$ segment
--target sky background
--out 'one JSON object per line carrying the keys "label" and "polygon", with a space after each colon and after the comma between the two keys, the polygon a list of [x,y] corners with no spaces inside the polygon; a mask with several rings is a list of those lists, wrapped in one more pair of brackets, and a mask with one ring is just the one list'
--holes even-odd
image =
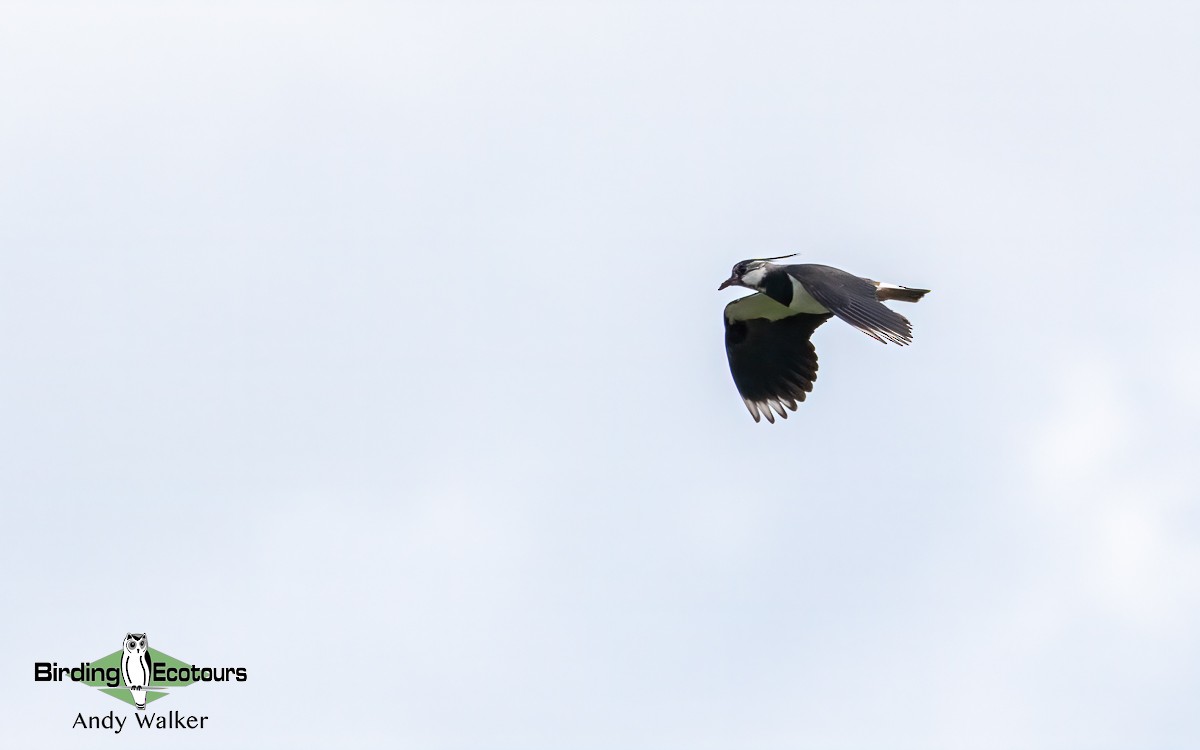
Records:
{"label": "sky background", "polygon": [[[1200,359],[1193,301],[1200,276],[1200,16],[1194,3],[1041,2],[567,3],[5,3],[0,24],[0,546],[6,616],[0,620],[0,718],[12,747],[109,747],[105,732],[70,729],[76,714],[132,713],[126,705],[80,685],[32,683],[32,661],[81,662],[115,651],[125,631],[146,632],[153,647],[202,666],[246,666],[247,683],[191,686],[152,707],[211,717],[204,731],[172,733],[176,746],[509,750],[772,748],[1194,748],[1200,745]],[[876,279],[934,290],[920,305],[902,307],[915,326],[913,347],[884,347],[835,320],[816,333],[821,379],[800,412],[776,426],[751,421],[727,373],[720,312],[737,293],[715,290],[738,259],[792,253]],[[161,735],[125,729],[124,745],[162,747]]]}

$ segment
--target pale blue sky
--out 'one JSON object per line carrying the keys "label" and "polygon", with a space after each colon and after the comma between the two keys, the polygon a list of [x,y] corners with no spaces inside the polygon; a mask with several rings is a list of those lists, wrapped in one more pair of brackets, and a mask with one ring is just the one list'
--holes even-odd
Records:
{"label": "pale blue sky", "polygon": [[[126,630],[147,631],[152,646],[197,663],[248,668],[247,684],[193,686],[159,705],[212,718],[203,732],[175,733],[172,744],[221,747],[596,748],[1195,748],[1200,741],[1200,646],[1200,403],[1192,295],[1200,275],[1200,14],[1191,3],[37,3],[5,5],[0,31],[0,477],[4,617],[0,714],[14,747],[91,747],[112,741],[69,727],[75,715],[126,708],[95,690],[31,682],[32,661],[92,659],[116,649]],[[723,354],[719,283],[738,259],[791,252],[874,278],[935,290],[910,315],[916,344],[898,350],[832,322],[816,333],[822,373],[812,398],[785,424],[754,424],[732,386]],[[147,732],[120,741],[162,744]]]}

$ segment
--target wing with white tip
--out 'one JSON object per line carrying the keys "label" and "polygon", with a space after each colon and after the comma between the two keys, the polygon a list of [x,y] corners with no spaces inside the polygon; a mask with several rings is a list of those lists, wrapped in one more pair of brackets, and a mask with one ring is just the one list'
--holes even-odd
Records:
{"label": "wing with white tip", "polygon": [[[791,314],[775,317],[780,311],[789,312],[785,307],[759,293],[730,303],[725,310],[725,341],[730,370],[739,393],[756,422],[764,416],[773,424],[776,414],[787,419],[786,409],[794,411],[812,389],[817,373],[817,355],[810,339],[815,329],[830,318],[832,314]],[[754,312],[766,313],[761,317],[747,317]]]}
{"label": "wing with white tip", "polygon": [[912,342],[912,326],[906,318],[878,301],[876,285],[870,281],[833,267],[814,264],[785,266],[786,271],[801,284],[812,297],[842,320],[882,343],[890,342],[903,346]]}

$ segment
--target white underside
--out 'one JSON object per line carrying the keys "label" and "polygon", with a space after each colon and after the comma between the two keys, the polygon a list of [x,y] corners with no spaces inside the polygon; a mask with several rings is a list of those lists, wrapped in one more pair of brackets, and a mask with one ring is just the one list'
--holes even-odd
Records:
{"label": "white underside", "polygon": [[725,313],[728,320],[739,320],[762,319],[773,321],[782,319],[798,313],[819,314],[829,313],[829,310],[819,304],[803,287],[793,280],[793,296],[792,303],[786,307],[762,293],[756,293],[732,302],[726,307]]}
{"label": "white underside", "polygon": [[736,300],[727,305],[725,311],[726,318],[732,321],[741,321],[756,319],[778,320],[793,315],[793,311],[761,293],[756,293]]}
{"label": "white underside", "polygon": [[793,290],[793,298],[789,307],[792,310],[799,313],[810,313],[821,314],[831,312],[812,297],[803,285],[798,282],[794,277],[790,277]]}

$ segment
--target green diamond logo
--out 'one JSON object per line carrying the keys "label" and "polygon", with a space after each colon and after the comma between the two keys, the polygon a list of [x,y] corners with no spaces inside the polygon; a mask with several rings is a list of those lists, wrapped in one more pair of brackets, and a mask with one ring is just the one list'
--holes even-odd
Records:
{"label": "green diamond logo", "polygon": [[150,684],[138,691],[131,690],[126,684],[121,667],[124,651],[119,650],[91,662],[92,667],[105,671],[112,668],[121,674],[121,687],[109,687],[104,678],[98,674],[96,679],[84,680],[84,684],[94,687],[115,698],[134,706],[138,703],[134,696],[134,692],[141,692],[146,704],[168,696],[169,690],[183,687],[196,683],[190,676],[191,665],[153,648],[149,648],[147,652],[150,664],[151,674],[169,675],[175,679],[151,679]]}

